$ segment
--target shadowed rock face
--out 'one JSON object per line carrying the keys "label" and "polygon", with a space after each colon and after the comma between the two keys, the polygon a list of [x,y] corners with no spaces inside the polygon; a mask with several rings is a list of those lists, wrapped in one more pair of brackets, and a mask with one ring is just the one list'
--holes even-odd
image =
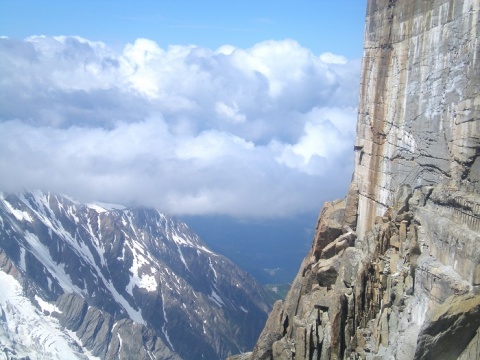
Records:
{"label": "shadowed rock face", "polygon": [[356,165],[347,199],[326,203],[321,211],[311,251],[305,258],[285,302],[276,305],[252,354],[240,359],[455,359],[472,360],[480,358],[480,185],[480,3],[476,0],[436,0],[430,1],[368,0],[364,52],[356,143],[354,149]]}
{"label": "shadowed rock face", "polygon": [[269,305],[262,297],[262,290],[252,278],[224,257],[214,253],[183,223],[152,209],[113,207],[106,208],[101,204],[82,204],[61,196],[38,192],[30,192],[22,194],[0,194],[0,269],[16,277],[23,286],[25,295],[35,304],[38,296],[59,311],[53,313],[61,325],[74,332],[84,348],[102,359],[126,358],[131,359],[220,359],[252,348],[267,317]]}

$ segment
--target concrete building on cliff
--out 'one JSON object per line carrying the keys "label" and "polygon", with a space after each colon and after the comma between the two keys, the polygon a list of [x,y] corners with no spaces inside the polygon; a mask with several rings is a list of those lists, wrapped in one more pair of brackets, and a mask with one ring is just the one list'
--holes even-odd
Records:
{"label": "concrete building on cliff", "polygon": [[453,359],[480,360],[480,2],[476,0],[368,0],[357,134],[354,152],[356,164],[350,189],[346,199],[326,203],[321,211],[312,248],[303,262],[286,300],[276,304],[252,353],[241,355],[236,359]]}

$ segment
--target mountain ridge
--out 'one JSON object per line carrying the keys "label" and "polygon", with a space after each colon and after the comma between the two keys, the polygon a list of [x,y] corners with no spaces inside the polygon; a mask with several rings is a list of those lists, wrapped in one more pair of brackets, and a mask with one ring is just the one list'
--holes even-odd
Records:
{"label": "mountain ridge", "polygon": [[[58,316],[60,323],[72,329],[83,329],[82,333],[94,348],[93,355],[108,358],[122,354],[109,351],[102,339],[93,339],[91,331],[86,330],[93,322],[107,340],[116,323],[123,321],[121,327],[134,329],[140,338],[149,339],[142,342],[145,359],[152,349],[165,356],[175,357],[174,351],[182,358],[223,358],[229,354],[246,350],[252,345],[269,308],[268,303],[260,296],[262,290],[249,275],[236,267],[227,259],[210,251],[197,235],[190,231],[186,224],[152,209],[91,204],[83,204],[55,194],[37,191],[18,194],[2,194],[0,201],[0,240],[4,260],[2,270],[17,276],[30,285],[26,291],[31,299],[38,295],[43,301],[54,303],[57,308],[75,312],[79,318]],[[126,351],[124,340],[124,356],[132,356],[133,347]],[[64,296],[75,293],[74,297]]]}

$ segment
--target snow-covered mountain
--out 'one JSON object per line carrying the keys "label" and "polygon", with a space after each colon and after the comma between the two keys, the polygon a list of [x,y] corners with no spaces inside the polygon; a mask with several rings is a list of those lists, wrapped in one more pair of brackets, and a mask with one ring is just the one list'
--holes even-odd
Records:
{"label": "snow-covered mountain", "polygon": [[0,194],[0,281],[0,352],[21,357],[40,358],[171,359],[222,359],[230,354],[248,350],[252,347],[265,321],[270,306],[262,296],[262,290],[251,277],[227,259],[213,252],[183,223],[152,209],[134,208],[104,204],[83,204],[66,197],[37,191],[18,194]]}

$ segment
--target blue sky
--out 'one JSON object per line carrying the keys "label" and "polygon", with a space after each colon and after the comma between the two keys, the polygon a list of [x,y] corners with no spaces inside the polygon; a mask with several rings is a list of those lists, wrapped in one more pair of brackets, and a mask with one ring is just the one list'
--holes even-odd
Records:
{"label": "blue sky", "polygon": [[228,215],[237,217],[270,218],[317,213],[324,201],[345,196],[353,169],[353,153],[362,49],[365,2],[357,0],[329,1],[129,1],[44,1],[0,0],[0,180],[0,190],[11,191],[35,188],[63,193],[79,199],[152,206],[173,215]]}
{"label": "blue sky", "polygon": [[21,39],[31,35],[76,35],[95,41],[103,41],[112,46],[131,42],[140,37],[154,40],[162,47],[174,44],[193,44],[212,49],[228,44],[243,48],[248,48],[259,42],[266,40],[280,40],[291,38],[318,54],[329,51],[350,58],[361,57],[366,0],[252,0],[194,1],[177,0],[165,1],[124,1],[102,0],[65,1],[52,0],[46,1],[0,0],[0,34]]}

